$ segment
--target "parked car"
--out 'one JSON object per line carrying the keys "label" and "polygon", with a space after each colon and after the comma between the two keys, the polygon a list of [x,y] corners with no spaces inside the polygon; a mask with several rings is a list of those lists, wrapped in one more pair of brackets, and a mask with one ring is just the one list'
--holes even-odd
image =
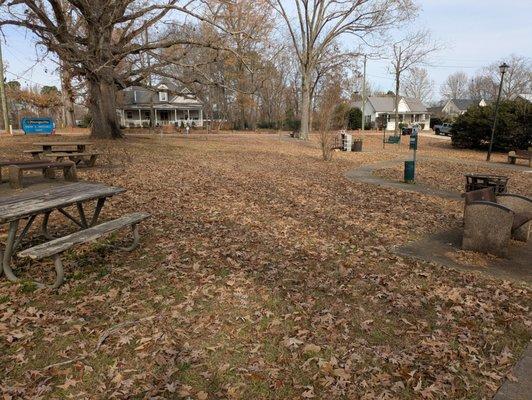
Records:
{"label": "parked car", "polygon": [[433,128],[436,135],[451,135],[452,125],[453,124],[447,123],[443,123],[439,125],[435,125],[434,128]]}
{"label": "parked car", "polygon": [[412,127],[403,127],[402,130],[402,135],[411,135],[412,131]]}

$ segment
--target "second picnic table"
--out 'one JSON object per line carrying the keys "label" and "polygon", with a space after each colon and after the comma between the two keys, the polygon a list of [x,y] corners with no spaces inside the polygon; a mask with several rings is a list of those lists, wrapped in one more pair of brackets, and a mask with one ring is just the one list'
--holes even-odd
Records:
{"label": "second picnic table", "polygon": [[33,149],[23,151],[29,153],[36,159],[41,159],[42,156],[49,157],[55,157],[57,161],[61,161],[66,158],[67,158],[79,165],[82,163],[90,167],[94,166],[96,159],[99,154],[98,152],[86,149],[94,144],[91,142],[85,141],[73,142],[39,142],[33,143],[33,147],[40,147]]}

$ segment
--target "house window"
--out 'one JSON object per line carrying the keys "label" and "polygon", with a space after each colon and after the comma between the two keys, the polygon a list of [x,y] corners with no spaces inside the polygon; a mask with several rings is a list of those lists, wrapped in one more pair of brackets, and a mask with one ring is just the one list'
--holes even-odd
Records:
{"label": "house window", "polygon": [[164,102],[168,101],[168,93],[166,92],[159,92],[159,101]]}
{"label": "house window", "polygon": [[133,119],[133,112],[131,111],[127,111],[126,114],[126,118],[129,119]]}

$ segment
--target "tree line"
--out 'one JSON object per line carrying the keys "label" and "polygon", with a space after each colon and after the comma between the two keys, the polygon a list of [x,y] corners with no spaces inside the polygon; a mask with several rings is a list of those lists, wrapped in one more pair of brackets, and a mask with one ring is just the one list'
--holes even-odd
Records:
{"label": "tree line", "polygon": [[[118,0],[0,0],[0,28],[8,25],[31,31],[43,53],[51,54],[57,62],[62,84],[61,100],[66,109],[65,118],[72,125],[74,101],[83,98],[90,111],[92,121],[91,134],[97,137],[123,137],[116,112],[117,91],[132,86],[152,87],[163,76],[181,82],[195,92],[205,105],[205,118],[229,121],[235,129],[280,128],[299,130],[305,139],[313,128],[328,126],[338,113],[330,110],[332,104],[345,104],[362,96],[362,57],[385,56],[390,60],[390,72],[395,78],[395,103],[401,94],[427,101],[433,96],[433,84],[424,66],[430,56],[442,47],[425,29],[398,33],[397,28],[415,19],[419,10],[414,0],[364,0],[350,1],[328,0]],[[368,83],[365,95],[373,93]]]}

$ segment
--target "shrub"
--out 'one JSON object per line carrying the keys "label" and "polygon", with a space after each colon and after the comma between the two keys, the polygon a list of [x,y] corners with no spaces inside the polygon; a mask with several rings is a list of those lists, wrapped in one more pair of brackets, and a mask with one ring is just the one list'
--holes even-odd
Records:
{"label": "shrub", "polygon": [[347,125],[349,130],[354,130],[361,129],[362,123],[362,113],[361,109],[354,107],[356,108],[351,108],[348,113],[348,121]]}
{"label": "shrub", "polygon": [[[494,150],[508,151],[514,149],[525,149],[532,144],[532,107],[526,105],[519,101],[502,101],[500,105],[493,146]],[[493,121],[494,110],[495,104],[485,107],[475,106],[471,107],[467,112],[457,118],[453,125],[452,134],[452,142],[453,146],[461,148],[484,149],[489,146]]]}
{"label": "shrub", "polygon": [[287,118],[284,124],[287,130],[292,131],[299,131],[301,126],[301,121],[298,119],[291,118]]}

